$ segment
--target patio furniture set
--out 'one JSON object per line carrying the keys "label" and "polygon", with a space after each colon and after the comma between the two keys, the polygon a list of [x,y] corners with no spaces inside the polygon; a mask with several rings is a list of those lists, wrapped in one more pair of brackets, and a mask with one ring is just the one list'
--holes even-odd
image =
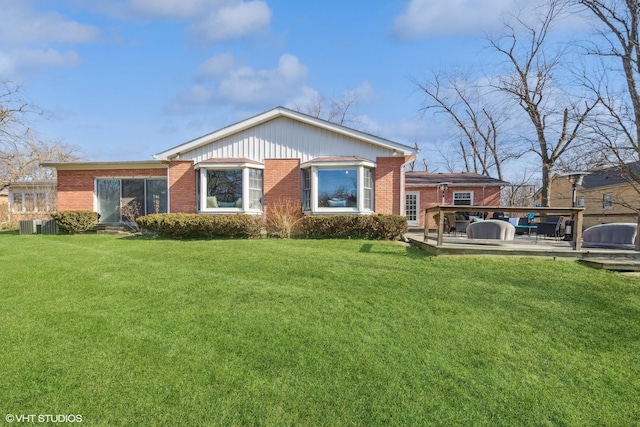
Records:
{"label": "patio furniture set", "polygon": [[[513,240],[515,236],[526,234],[530,236],[532,232],[536,234],[536,241],[540,237],[552,237],[556,240],[564,236],[565,231],[570,235],[572,223],[565,224],[563,216],[546,216],[543,221],[533,222],[533,214],[519,218],[496,218],[495,213],[493,218],[487,220],[479,219],[466,225],[465,231],[468,239],[484,239]],[[610,224],[599,224],[586,229],[582,234],[582,248],[616,249],[636,250],[637,224],[633,223],[612,223]],[[460,221],[456,221],[456,226],[448,229],[450,233],[454,230],[460,232],[458,225]],[[449,218],[449,224],[453,220]],[[454,217],[456,215],[447,215]]]}

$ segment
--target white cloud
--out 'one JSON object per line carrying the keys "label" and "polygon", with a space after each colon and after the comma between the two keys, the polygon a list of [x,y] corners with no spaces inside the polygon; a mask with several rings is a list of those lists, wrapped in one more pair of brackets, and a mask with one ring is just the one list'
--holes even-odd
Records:
{"label": "white cloud", "polygon": [[[22,1],[0,0],[0,5],[3,15],[3,24],[0,28],[0,79],[20,79],[29,73],[49,67],[65,67],[77,65],[82,60],[74,50],[65,50],[63,46],[91,42],[97,39],[100,35],[100,31],[97,27],[70,20],[55,12],[40,12],[33,9],[29,1]],[[55,48],[49,47],[53,44],[57,44]]]}
{"label": "white cloud", "polygon": [[160,19],[185,22],[187,26],[187,31],[195,41],[208,43],[253,36],[265,33],[269,26],[271,20],[272,12],[265,0],[119,0],[96,0],[89,6],[97,11],[122,19]]}
{"label": "white cloud", "polygon": [[[414,39],[426,37],[443,37],[461,35],[476,35],[482,32],[490,32],[501,27],[504,18],[510,19],[508,15],[520,15],[526,19],[532,17],[541,10],[545,10],[546,4],[545,0],[409,0],[405,8],[396,18],[391,28],[392,34],[401,39]],[[587,26],[585,18],[573,10],[566,9],[566,15],[555,23],[555,28],[567,31],[583,30]]]}
{"label": "white cloud", "polygon": [[477,33],[481,28],[485,28],[499,23],[501,15],[509,10],[513,10],[516,0],[410,0],[403,12],[396,18],[392,28],[392,33],[401,39],[411,39],[430,36],[447,36],[459,34],[468,34]]}
{"label": "white cloud", "polygon": [[84,43],[93,41],[100,35],[99,28],[67,19],[55,12],[38,13],[29,7],[29,2],[23,1],[0,0],[0,6],[3,18],[0,28],[0,44],[13,46],[40,45],[54,43]]}
{"label": "white cloud", "polygon": [[66,67],[75,66],[82,61],[75,51],[61,52],[55,49],[48,49],[44,50],[36,49],[23,49],[18,51],[6,52],[0,51],[0,79],[9,78],[29,72],[37,71],[43,68],[52,67]]}
{"label": "white cloud", "polygon": [[263,32],[268,28],[271,18],[272,13],[267,4],[262,1],[251,1],[247,2],[235,2],[213,10],[208,13],[204,18],[191,25],[189,29],[193,36],[200,41],[218,42],[221,41],[255,35]]}
{"label": "white cloud", "polygon": [[269,107],[274,104],[283,104],[288,99],[296,96],[303,88],[303,82],[308,73],[306,66],[300,63],[296,56],[289,54],[285,54],[280,57],[277,68],[267,69],[255,69],[250,66],[238,63],[235,57],[229,54],[222,54],[211,58],[204,62],[198,69],[197,76],[199,83],[193,86],[186,92],[178,96],[165,110],[174,113],[182,113],[192,111],[196,107],[209,104],[214,102],[234,104],[240,107],[262,105]]}
{"label": "white cloud", "polygon": [[131,7],[134,12],[147,16],[170,18],[191,18],[196,16],[206,10],[217,6],[222,2],[219,0],[131,0]]}
{"label": "white cloud", "polygon": [[200,65],[196,74],[196,78],[200,80],[213,79],[224,76],[232,72],[236,64],[235,56],[231,53],[224,53],[210,58]]}

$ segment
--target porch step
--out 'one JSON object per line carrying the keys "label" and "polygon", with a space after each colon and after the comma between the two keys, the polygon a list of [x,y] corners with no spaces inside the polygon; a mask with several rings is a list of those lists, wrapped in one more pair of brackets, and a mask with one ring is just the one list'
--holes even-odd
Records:
{"label": "porch step", "polygon": [[640,260],[634,259],[630,259],[619,258],[615,259],[593,258],[585,258],[581,260],[581,261],[593,267],[603,269],[614,271],[619,271],[636,272],[640,271]]}
{"label": "porch step", "polygon": [[131,234],[132,232],[130,228],[123,225],[99,225],[95,227],[96,234],[109,234],[113,235],[122,234]]}

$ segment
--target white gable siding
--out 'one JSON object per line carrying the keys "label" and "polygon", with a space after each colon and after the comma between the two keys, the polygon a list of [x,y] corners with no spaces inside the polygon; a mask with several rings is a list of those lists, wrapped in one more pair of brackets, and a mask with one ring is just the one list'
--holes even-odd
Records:
{"label": "white gable siding", "polygon": [[392,150],[367,143],[327,130],[319,128],[284,117],[279,117],[187,152],[180,153],[180,160],[192,160],[197,163],[213,158],[246,158],[263,163],[265,159],[288,158],[300,158],[302,163],[324,156],[356,156],[375,161],[377,157],[387,157],[393,154]]}

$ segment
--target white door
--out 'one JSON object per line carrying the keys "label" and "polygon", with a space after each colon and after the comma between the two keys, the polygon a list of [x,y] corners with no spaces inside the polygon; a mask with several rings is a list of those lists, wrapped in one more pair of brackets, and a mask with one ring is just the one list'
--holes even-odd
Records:
{"label": "white door", "polygon": [[419,226],[419,205],[420,207],[419,198],[419,192],[405,192],[405,213],[409,226]]}

